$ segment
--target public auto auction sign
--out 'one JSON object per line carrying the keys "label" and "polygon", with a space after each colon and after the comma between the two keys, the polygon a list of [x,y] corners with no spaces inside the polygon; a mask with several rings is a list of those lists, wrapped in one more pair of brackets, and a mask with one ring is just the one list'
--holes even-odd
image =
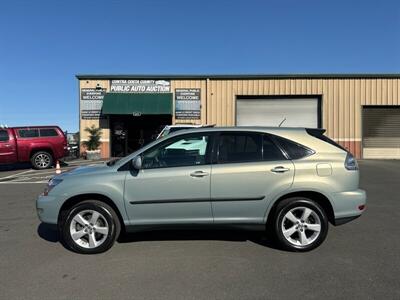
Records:
{"label": "public auto auction sign", "polygon": [[116,80],[111,80],[110,92],[113,93],[170,93],[171,89],[169,80],[139,80],[121,79]]}

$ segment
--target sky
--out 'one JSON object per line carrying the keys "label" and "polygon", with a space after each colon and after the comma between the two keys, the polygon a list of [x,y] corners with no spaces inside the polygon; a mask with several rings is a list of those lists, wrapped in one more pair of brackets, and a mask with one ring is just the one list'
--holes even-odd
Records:
{"label": "sky", "polygon": [[240,1],[208,0],[110,1],[70,0],[60,1],[0,0],[0,123],[10,126],[55,124],[70,132],[76,132],[79,126],[78,107],[78,83],[75,74],[275,74],[308,73],[400,73],[400,1],[296,0],[246,0]]}

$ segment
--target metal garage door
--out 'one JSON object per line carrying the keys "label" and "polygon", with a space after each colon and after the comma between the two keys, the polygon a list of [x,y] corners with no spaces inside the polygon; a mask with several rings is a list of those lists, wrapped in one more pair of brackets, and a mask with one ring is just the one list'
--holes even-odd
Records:
{"label": "metal garage door", "polygon": [[236,109],[237,117],[236,122],[238,126],[277,126],[284,120],[285,120],[282,124],[283,127],[306,127],[315,128],[319,127],[319,98],[283,98],[246,98],[238,98]]}
{"label": "metal garage door", "polygon": [[400,107],[363,107],[363,158],[385,158],[387,159],[394,158],[400,159]]}

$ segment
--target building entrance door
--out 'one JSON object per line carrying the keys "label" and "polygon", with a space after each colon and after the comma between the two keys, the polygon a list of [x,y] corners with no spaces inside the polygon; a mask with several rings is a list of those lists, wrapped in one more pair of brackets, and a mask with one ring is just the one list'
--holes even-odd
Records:
{"label": "building entrance door", "polygon": [[112,157],[120,157],[128,155],[152,141],[156,139],[157,136],[166,125],[172,124],[172,115],[143,115],[139,116],[121,115],[113,115],[110,117],[111,139],[111,153]]}

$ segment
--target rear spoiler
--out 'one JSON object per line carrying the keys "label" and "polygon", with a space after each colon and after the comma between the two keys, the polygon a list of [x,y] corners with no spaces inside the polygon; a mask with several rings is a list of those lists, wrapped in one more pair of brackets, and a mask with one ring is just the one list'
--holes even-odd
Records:
{"label": "rear spoiler", "polygon": [[318,128],[305,128],[306,132],[311,135],[315,137],[322,136],[326,131],[326,129]]}

